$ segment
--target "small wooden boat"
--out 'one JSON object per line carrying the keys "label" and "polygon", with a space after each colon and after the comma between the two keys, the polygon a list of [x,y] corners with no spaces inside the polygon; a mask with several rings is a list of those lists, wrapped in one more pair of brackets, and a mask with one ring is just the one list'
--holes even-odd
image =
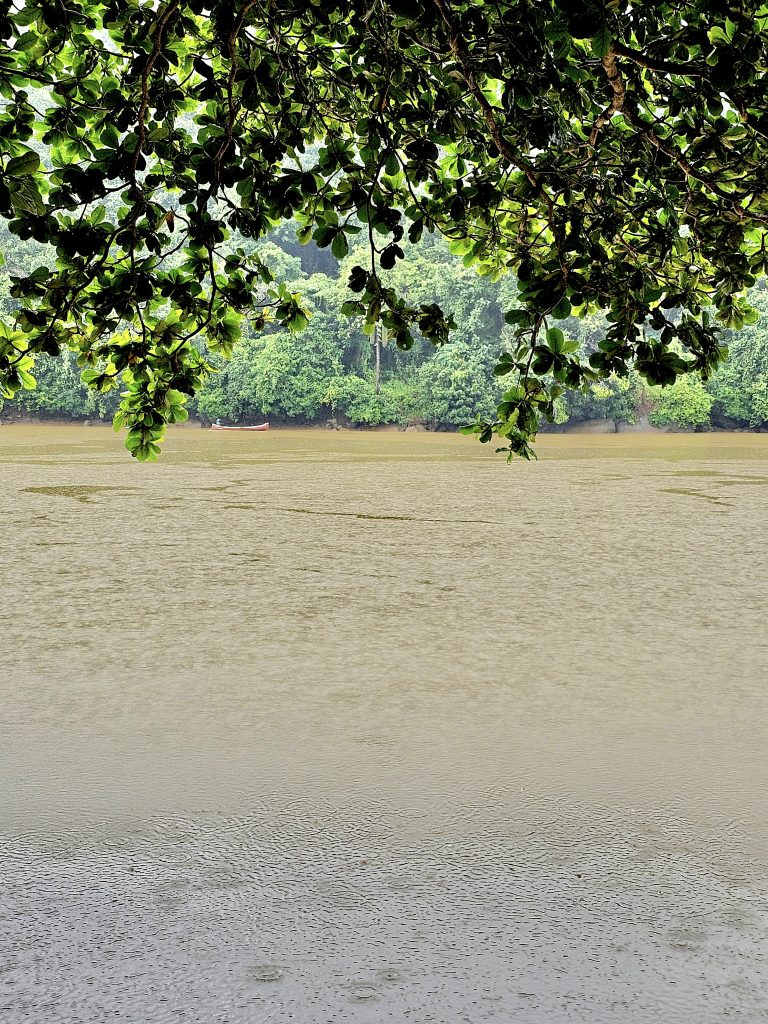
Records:
{"label": "small wooden boat", "polygon": [[210,429],[220,431],[263,431],[268,430],[270,426],[269,422],[267,422],[259,425],[247,426],[227,426],[216,424],[212,424]]}

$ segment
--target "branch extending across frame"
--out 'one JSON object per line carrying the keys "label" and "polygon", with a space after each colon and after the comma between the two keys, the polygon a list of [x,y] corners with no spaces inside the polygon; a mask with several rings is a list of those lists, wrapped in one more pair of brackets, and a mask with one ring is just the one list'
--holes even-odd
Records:
{"label": "branch extending across frame", "polygon": [[141,102],[137,116],[138,126],[138,136],[136,149],[134,153],[131,168],[132,177],[135,181],[138,164],[146,137],[146,126],[145,119],[149,104],[149,77],[162,49],[163,37],[163,32],[167,22],[180,4],[180,0],[170,0],[167,6],[155,23],[155,37],[153,47],[142,72],[141,79]]}
{"label": "branch extending across frame", "polygon": [[[738,197],[721,188],[710,175],[696,168],[686,157],[680,148],[662,138],[632,110],[627,100],[626,86],[616,58],[625,48],[614,42],[601,62],[613,92],[612,102],[596,120],[589,138],[589,145],[595,147],[601,128],[608,123],[615,114],[620,112],[628,123],[652,146],[672,160],[686,176],[698,181],[719,198],[730,204],[738,204]],[[752,212],[751,217],[758,222],[768,224],[768,218]]]}
{"label": "branch extending across frame", "polygon": [[679,64],[663,60],[658,60],[648,56],[639,51],[630,48],[618,42],[613,42],[612,47],[612,52],[620,57],[630,60],[639,66],[651,71],[685,77],[708,78],[709,74],[707,69],[698,64]]}
{"label": "branch extending across frame", "polygon": [[225,136],[214,158],[214,170],[211,185],[211,195],[220,182],[221,162],[232,143],[235,123],[237,113],[233,93],[233,87],[237,72],[237,43],[238,37],[248,13],[256,4],[257,0],[248,0],[240,12],[227,42],[230,65],[226,89],[228,113]]}
{"label": "branch extending across frame", "polygon": [[501,154],[512,164],[522,171],[539,196],[543,198],[551,214],[554,204],[530,164],[512,149],[502,132],[492,108],[478,83],[469,57],[461,43],[459,31],[447,0],[433,0],[449,33],[451,50],[461,67],[463,76],[472,95],[480,107],[494,143]]}
{"label": "branch extending across frame", "polygon": [[623,111],[626,94],[626,88],[620,72],[616,62],[616,52],[615,43],[601,60],[613,92],[613,96],[610,104],[596,120],[589,137],[589,146],[595,147],[601,129],[617,113]]}

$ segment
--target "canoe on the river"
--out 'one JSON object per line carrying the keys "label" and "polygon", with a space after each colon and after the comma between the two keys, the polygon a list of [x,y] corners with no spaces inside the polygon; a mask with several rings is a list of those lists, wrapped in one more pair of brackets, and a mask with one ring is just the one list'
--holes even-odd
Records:
{"label": "canoe on the river", "polygon": [[264,431],[269,429],[270,424],[267,422],[263,424],[250,426],[228,426],[213,424],[211,426],[211,430],[232,431]]}

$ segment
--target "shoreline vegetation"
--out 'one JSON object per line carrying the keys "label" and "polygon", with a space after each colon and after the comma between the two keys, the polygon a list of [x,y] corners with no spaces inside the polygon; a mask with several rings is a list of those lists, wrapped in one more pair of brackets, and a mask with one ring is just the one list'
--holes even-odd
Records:
{"label": "shoreline vegetation", "polygon": [[[768,433],[768,425],[754,427],[712,424],[692,426],[668,425],[655,427],[645,416],[638,422],[617,421],[607,418],[597,418],[542,426],[540,433],[547,436],[570,434],[601,435],[624,434],[648,435],[661,434],[724,433]],[[365,433],[403,432],[424,433],[459,433],[459,428],[429,425],[421,422],[406,423],[357,424],[330,419],[323,422],[271,421],[272,429],[319,431],[347,431]],[[26,426],[77,427],[112,427],[110,418],[46,415],[34,415],[6,408],[0,415],[0,427]],[[199,429],[210,430],[211,420],[191,417],[186,423],[175,424],[173,429],[190,430]],[[251,425],[249,420],[225,425]]]}
{"label": "shoreline vegetation", "polygon": [[[500,357],[514,344],[514,328],[505,321],[506,312],[518,303],[518,285],[510,276],[497,281],[479,275],[451,252],[450,245],[438,235],[408,248],[408,258],[388,272],[388,282],[415,302],[440,304],[457,323],[448,343],[437,347],[420,334],[407,352],[365,332],[363,322],[342,313],[350,268],[361,255],[353,248],[342,260],[313,243],[299,244],[294,225],[285,224],[254,247],[276,274],[301,294],[310,314],[305,329],[297,335],[270,323],[261,328],[244,318],[241,339],[229,359],[205,351],[216,369],[188,404],[190,418],[206,424],[219,419],[231,425],[270,421],[273,425],[456,431],[479,418],[493,418],[509,382],[495,373]],[[542,423],[541,432],[609,433],[671,431],[768,430],[768,287],[759,282],[749,293],[758,318],[738,331],[724,329],[720,336],[729,349],[729,359],[706,383],[692,373],[663,388],[649,386],[635,371],[596,382],[583,391],[568,391],[556,401],[554,424]],[[59,357],[38,356],[33,370],[37,385],[0,404],[0,422],[110,422],[118,409],[121,387],[96,392],[83,381],[75,352],[63,352]],[[0,319],[10,326],[19,309],[11,293],[12,275],[31,271],[41,258],[41,247],[0,230],[5,265],[0,271]],[[584,358],[597,351],[611,325],[602,313],[582,317],[570,315],[559,321],[565,336],[577,343]]]}

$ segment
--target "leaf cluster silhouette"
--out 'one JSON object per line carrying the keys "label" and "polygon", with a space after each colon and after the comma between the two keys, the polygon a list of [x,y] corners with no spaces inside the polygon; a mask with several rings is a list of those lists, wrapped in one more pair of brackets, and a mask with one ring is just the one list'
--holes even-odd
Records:
{"label": "leaf cluster silhouette", "polygon": [[[506,315],[517,339],[496,370],[512,379],[494,418],[474,424],[483,441],[499,435],[510,454],[531,456],[531,438],[565,389],[586,387],[600,377],[636,371],[652,385],[666,385],[690,370],[706,377],[725,355],[717,324],[738,328],[756,316],[742,295],[767,270],[768,5],[748,1],[646,2],[551,0],[313,0],[59,2],[29,0],[0,12],[0,31],[7,44],[0,56],[0,211],[18,236],[54,247],[57,261],[16,278],[12,292],[21,305],[16,324],[0,328],[0,380],[5,397],[34,385],[34,357],[75,349],[86,382],[97,391],[124,388],[117,423],[127,425],[127,447],[138,459],[156,459],[166,424],[185,419],[187,398],[198,391],[211,369],[207,352],[231,353],[245,316],[255,329],[275,321],[296,332],[308,323],[301,296],[276,279],[250,243],[286,220],[342,260],[355,234],[367,239],[367,259],[352,268],[344,311],[404,349],[413,344],[415,328],[437,346],[447,342],[453,323],[436,304],[413,305],[386,284],[385,275],[426,232],[441,231],[466,263],[492,278],[513,271],[520,281],[519,304]],[[597,351],[586,360],[555,321],[598,310],[606,312],[609,325]]]}

